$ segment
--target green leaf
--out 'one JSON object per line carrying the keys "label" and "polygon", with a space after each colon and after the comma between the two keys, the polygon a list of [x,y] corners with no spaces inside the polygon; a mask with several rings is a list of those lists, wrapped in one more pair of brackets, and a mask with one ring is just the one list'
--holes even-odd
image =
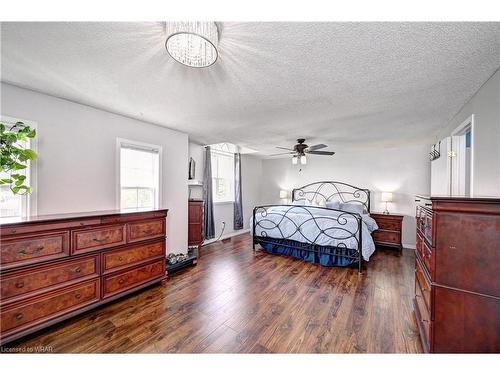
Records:
{"label": "green leaf", "polygon": [[0,179],[0,185],[6,184],[10,184],[13,183],[13,180],[8,178],[2,178],[4,179]]}
{"label": "green leaf", "polygon": [[23,155],[26,157],[30,160],[35,160],[37,157],[37,153],[34,151],[30,149],[27,149],[23,150]]}
{"label": "green leaf", "polygon": [[28,167],[25,165],[21,164],[17,162],[14,162],[12,166],[11,167],[12,170],[20,170],[25,169]]}
{"label": "green leaf", "polygon": [[36,130],[34,129],[30,131],[27,135],[27,137],[32,138],[34,138],[36,135]]}
{"label": "green leaf", "polygon": [[17,186],[21,186],[24,182],[26,180],[26,176],[22,175],[18,175],[18,177],[16,179],[15,185]]}

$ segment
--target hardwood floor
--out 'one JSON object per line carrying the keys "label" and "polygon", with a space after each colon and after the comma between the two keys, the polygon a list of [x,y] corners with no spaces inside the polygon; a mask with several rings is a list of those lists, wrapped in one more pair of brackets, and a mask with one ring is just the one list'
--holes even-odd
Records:
{"label": "hardwood floor", "polygon": [[197,266],[173,275],[164,286],[155,286],[99,308],[48,329],[25,340],[12,343],[8,347],[23,348],[44,346],[55,352],[99,352],[232,353],[418,353],[422,351],[412,305],[414,266],[413,250],[403,250],[403,256],[392,250],[377,250],[360,276],[355,268],[328,268],[281,256],[269,255],[262,251],[252,253],[250,236],[245,234],[203,247],[203,256]]}

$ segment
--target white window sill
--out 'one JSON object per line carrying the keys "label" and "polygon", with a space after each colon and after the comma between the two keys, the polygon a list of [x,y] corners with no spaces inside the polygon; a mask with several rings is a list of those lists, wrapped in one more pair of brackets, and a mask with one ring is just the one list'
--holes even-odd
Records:
{"label": "white window sill", "polygon": [[212,203],[215,205],[223,205],[232,204],[235,202],[233,201],[219,201]]}

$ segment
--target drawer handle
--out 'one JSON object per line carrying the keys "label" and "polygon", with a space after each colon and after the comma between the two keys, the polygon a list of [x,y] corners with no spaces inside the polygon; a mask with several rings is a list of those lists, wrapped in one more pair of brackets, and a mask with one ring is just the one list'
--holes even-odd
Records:
{"label": "drawer handle", "polygon": [[123,259],[120,255],[118,258],[119,261],[123,261]]}
{"label": "drawer handle", "polygon": [[102,242],[108,240],[110,238],[109,234],[108,236],[98,239],[97,237],[93,238],[93,241]]}
{"label": "drawer handle", "polygon": [[15,319],[17,320],[21,320],[23,318],[23,314],[21,313],[19,313],[15,315]]}
{"label": "drawer handle", "polygon": [[30,255],[35,254],[43,250],[44,248],[45,247],[41,245],[37,247],[31,252],[26,252],[26,249],[24,248],[18,248],[17,251],[20,254]]}
{"label": "drawer handle", "polygon": [[429,323],[429,320],[426,319],[422,319],[422,322]]}
{"label": "drawer handle", "polygon": [[154,231],[151,229],[146,229],[142,231],[144,234],[150,234]]}
{"label": "drawer handle", "polygon": [[16,288],[20,289],[24,287],[24,282],[21,281],[15,284]]}
{"label": "drawer handle", "polygon": [[119,284],[123,284],[124,283],[124,279],[119,279],[118,283],[119,281]]}
{"label": "drawer handle", "polygon": [[80,294],[76,294],[75,297],[75,298],[79,300],[81,297],[81,295]]}
{"label": "drawer handle", "polygon": [[74,271],[74,272],[79,273],[81,272],[81,268],[79,267],[77,267]]}

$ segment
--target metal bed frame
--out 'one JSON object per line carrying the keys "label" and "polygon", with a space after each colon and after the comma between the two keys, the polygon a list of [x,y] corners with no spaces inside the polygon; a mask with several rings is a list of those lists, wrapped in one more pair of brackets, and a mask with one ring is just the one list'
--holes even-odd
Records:
{"label": "metal bed frame", "polygon": [[[320,255],[328,255],[357,260],[359,273],[361,274],[363,261],[362,254],[362,215],[341,210],[322,207],[287,205],[266,205],[253,207],[253,224],[252,239],[254,252],[256,244],[268,244],[286,247],[292,249],[303,250]],[[312,183],[292,190],[292,201],[304,199],[314,202],[319,198],[328,201],[336,199],[344,203],[361,203],[364,207],[366,212],[370,213],[370,191],[365,189],[341,182],[333,181],[323,181]],[[312,222],[316,225],[317,233],[312,239],[302,231],[302,225]],[[338,241],[336,246],[317,245],[317,241],[321,236],[325,236]],[[285,237],[280,227],[285,221],[294,225],[294,232]],[[318,210],[335,211],[339,213],[336,217],[314,214],[310,209]],[[306,218],[297,224],[287,215],[294,213],[306,214]],[[349,230],[345,227],[350,219],[355,219],[357,224],[355,231]],[[276,229],[281,235],[279,239],[268,236],[267,231]],[[271,207],[288,207],[283,212],[268,212]],[[349,248],[345,242],[353,238],[356,244],[356,249]],[[293,245],[284,244],[277,241],[282,239],[292,241]],[[301,236],[301,241],[290,240],[297,233]],[[324,225],[320,226],[317,220],[320,216]],[[256,233],[256,226],[260,226],[260,232]],[[256,220],[256,214],[260,215],[259,220]],[[333,231],[337,232],[335,237]],[[353,252],[351,256],[348,251]]]}

